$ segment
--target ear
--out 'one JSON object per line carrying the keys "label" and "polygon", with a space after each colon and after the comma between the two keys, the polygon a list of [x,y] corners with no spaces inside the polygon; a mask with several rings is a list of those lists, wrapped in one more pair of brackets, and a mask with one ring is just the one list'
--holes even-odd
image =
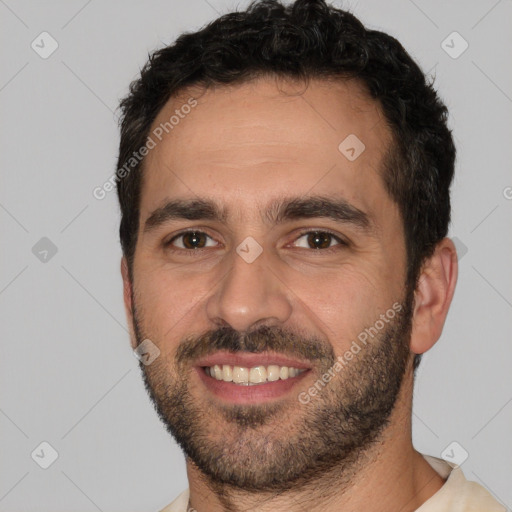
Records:
{"label": "ear", "polygon": [[411,342],[411,351],[416,354],[421,354],[429,350],[437,341],[440,337],[453,296],[458,274],[458,263],[456,249],[450,238],[444,238],[437,245],[433,254],[423,265],[415,293],[415,298]]}
{"label": "ear", "polygon": [[132,283],[130,279],[128,267],[128,262],[124,256],[121,260],[121,271],[123,282],[123,296],[126,315],[130,331],[131,345],[133,350],[137,347],[137,343],[133,327],[133,314],[132,291]]}

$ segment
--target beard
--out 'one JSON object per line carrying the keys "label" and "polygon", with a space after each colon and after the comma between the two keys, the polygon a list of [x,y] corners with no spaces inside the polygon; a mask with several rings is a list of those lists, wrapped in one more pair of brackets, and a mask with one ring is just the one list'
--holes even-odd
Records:
{"label": "beard", "polygon": [[[412,321],[412,294],[408,293],[399,312],[326,384],[305,404],[287,393],[286,398],[262,404],[222,404],[217,400],[211,400],[194,373],[193,360],[223,350],[234,352],[275,352],[310,361],[313,374],[318,380],[334,366],[337,359],[331,344],[326,340],[274,326],[265,326],[245,334],[226,327],[182,339],[172,361],[160,356],[147,366],[139,362],[146,389],[161,420],[187,456],[215,488],[230,487],[253,492],[283,492],[318,480],[326,473],[335,472],[338,479],[349,477],[384,431],[398,396],[411,355],[409,345]],[[152,339],[143,329],[144,312],[134,307],[134,331],[138,344],[148,337],[159,347],[164,340]],[[304,385],[296,387],[304,392]]]}

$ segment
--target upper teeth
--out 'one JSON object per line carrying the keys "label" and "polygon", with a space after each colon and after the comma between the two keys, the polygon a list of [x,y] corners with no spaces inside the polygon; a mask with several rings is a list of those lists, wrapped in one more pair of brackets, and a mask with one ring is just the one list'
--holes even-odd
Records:
{"label": "upper teeth", "polygon": [[287,379],[296,376],[305,371],[304,369],[299,369],[292,367],[274,365],[264,366],[258,366],[250,368],[237,366],[225,365],[215,365],[211,367],[205,367],[206,374],[218,380],[222,380],[226,382],[233,382],[237,384],[243,384],[248,385]]}

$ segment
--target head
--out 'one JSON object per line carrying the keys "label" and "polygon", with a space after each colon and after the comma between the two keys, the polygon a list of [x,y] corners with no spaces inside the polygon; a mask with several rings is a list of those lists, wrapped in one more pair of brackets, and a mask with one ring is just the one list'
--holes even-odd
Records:
{"label": "head", "polygon": [[[446,236],[450,219],[449,189],[453,176],[455,149],[446,121],[447,110],[421,71],[396,39],[383,33],[367,29],[352,15],[319,1],[298,0],[287,7],[276,1],[255,2],[246,11],[225,15],[198,32],[181,35],[175,43],[153,54],[121,104],[122,114],[118,190],[122,216],[120,229],[126,309],[133,328],[133,348],[147,338],[160,349],[160,356],[142,370],[146,385],[160,416],[192,462],[215,481],[252,489],[283,488],[344,462],[347,468],[380,436],[388,424],[406,376],[412,374],[422,356],[439,338],[456,282],[455,250]],[[217,361],[220,353],[236,363],[238,354],[250,354],[270,363],[280,361],[303,370],[281,394],[270,400],[255,400],[245,387],[242,400],[216,395],[205,369]],[[327,373],[332,377],[313,397],[305,392]],[[282,458],[293,462],[283,469]]]}

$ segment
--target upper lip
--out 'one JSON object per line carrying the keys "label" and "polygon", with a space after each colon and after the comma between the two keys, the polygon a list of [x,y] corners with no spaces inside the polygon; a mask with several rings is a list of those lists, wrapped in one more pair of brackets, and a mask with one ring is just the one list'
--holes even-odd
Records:
{"label": "upper lip", "polygon": [[196,366],[205,367],[211,367],[217,365],[221,366],[225,364],[235,366],[250,368],[258,366],[265,366],[274,365],[291,367],[299,369],[310,369],[311,365],[306,362],[295,359],[285,355],[267,352],[257,353],[239,352],[235,353],[227,352],[219,352],[202,358],[196,361]]}

